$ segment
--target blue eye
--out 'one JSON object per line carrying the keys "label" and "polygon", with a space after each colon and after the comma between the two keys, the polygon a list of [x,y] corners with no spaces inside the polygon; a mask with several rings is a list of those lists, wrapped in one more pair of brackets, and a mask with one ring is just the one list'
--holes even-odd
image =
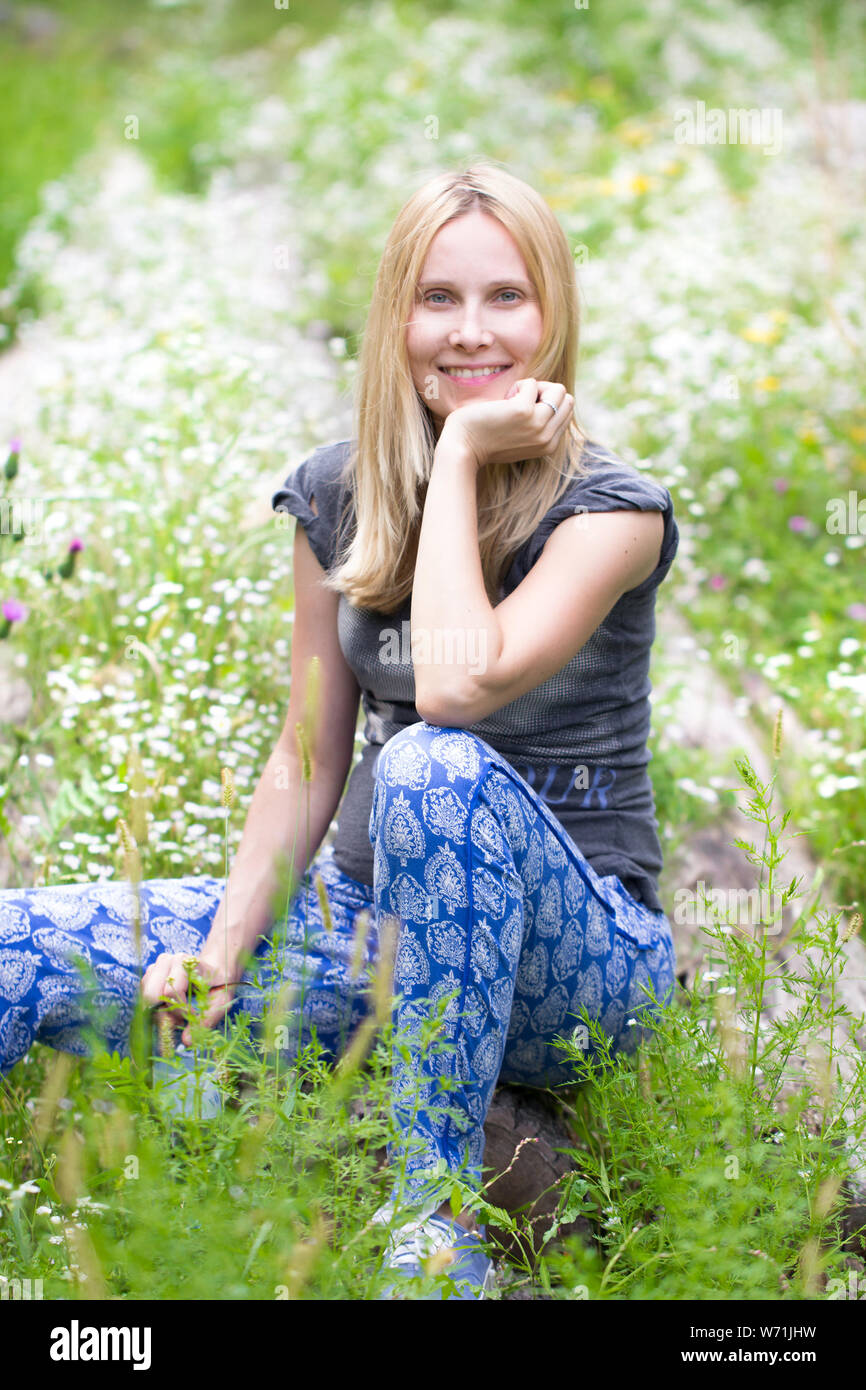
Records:
{"label": "blue eye", "polygon": [[[427,293],[424,299],[424,303],[434,302],[434,296],[439,298],[435,300],[437,304],[441,303],[443,299],[447,300],[449,296],[448,292],[444,291],[432,291]],[[515,296],[506,302],[511,303],[519,302],[521,297],[520,292],[512,289],[505,289],[499,292],[498,298],[502,298],[503,295]]]}

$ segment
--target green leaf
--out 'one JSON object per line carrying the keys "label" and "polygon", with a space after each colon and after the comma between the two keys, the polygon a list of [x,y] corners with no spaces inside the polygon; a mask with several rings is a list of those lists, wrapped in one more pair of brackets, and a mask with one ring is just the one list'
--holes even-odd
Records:
{"label": "green leaf", "polygon": [[603,1157],[599,1157],[599,1173],[601,1185],[605,1196],[609,1202],[612,1200],[606,1168]]}

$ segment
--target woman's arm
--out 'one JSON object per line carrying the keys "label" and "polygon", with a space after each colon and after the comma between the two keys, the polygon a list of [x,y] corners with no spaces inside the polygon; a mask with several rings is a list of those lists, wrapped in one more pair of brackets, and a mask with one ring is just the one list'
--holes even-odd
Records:
{"label": "woman's arm", "polygon": [[[254,793],[223,901],[215,917],[205,948],[209,955],[217,949],[222,957],[225,946],[236,961],[272,924],[280,872],[294,861],[285,903],[298,886],[300,878],[317,851],[338,806],[352,761],[360,693],[355,676],[342,654],[337,636],[338,595],[321,587],[323,571],[301,526],[296,527],[294,550],[294,617],[291,663],[291,690],[285,724]],[[312,732],[311,747],[312,781],[303,784],[303,764],[295,728],[299,722]],[[315,655],[320,659],[317,710],[306,712],[305,703],[310,662]]]}
{"label": "woman's arm", "polygon": [[477,468],[525,448],[527,458],[542,454],[559,427],[545,406],[534,404],[536,385],[565,398],[565,415],[570,414],[570,398],[558,384],[526,380],[516,400],[481,402],[455,410],[445,423],[437,443],[425,501],[415,569],[411,618],[417,711],[430,723],[468,728],[555,674],[581,649],[621,596],[649,575],[659,561],[664,523],[659,513],[628,510],[574,515],[556,525],[534,567],[515,590],[493,608],[485,591],[478,544],[476,486]]}
{"label": "woman's arm", "polygon": [[[327,831],[339,803],[352,760],[360,692],[355,676],[342,654],[337,636],[337,609],[339,596],[321,587],[323,571],[301,526],[296,526],[294,550],[294,618],[291,666],[291,689],[286,721],[253,796],[225,891],[198,959],[216,985],[239,979],[260,936],[268,934],[278,915],[282,915]],[[183,1002],[189,981],[180,957],[163,952],[149,968],[141,982],[145,1002],[155,1005],[163,994]],[[314,655],[320,660],[317,708],[308,713],[305,708],[308,673]],[[297,722],[309,730],[312,780],[303,782],[303,762],[296,736]],[[223,1014],[232,994],[218,991],[202,1021],[212,1027]]]}
{"label": "woman's arm", "polygon": [[[471,451],[460,438],[444,432],[434,451],[433,465],[426,493],[413,582],[411,625],[416,692],[415,705],[421,718],[439,724],[445,701],[450,716],[459,708],[460,691],[471,689],[480,667],[486,668],[500,650],[501,634],[497,618],[487,598],[480,559],[477,524],[477,465]],[[451,723],[453,718],[447,717],[440,722]]]}

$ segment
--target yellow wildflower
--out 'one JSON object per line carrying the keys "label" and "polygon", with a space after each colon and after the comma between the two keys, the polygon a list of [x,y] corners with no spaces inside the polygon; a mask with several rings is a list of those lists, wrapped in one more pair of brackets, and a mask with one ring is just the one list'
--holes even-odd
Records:
{"label": "yellow wildflower", "polygon": [[745,340],[754,343],[771,344],[777,342],[780,336],[777,330],[773,329],[755,327],[751,327],[743,331],[741,335]]}
{"label": "yellow wildflower", "polygon": [[643,144],[650,140],[651,136],[651,132],[644,126],[634,123],[626,122],[619,129],[618,133],[623,140],[627,143],[636,146]]}
{"label": "yellow wildflower", "polygon": [[653,181],[650,177],[642,174],[638,174],[631,177],[628,185],[629,191],[637,195],[645,194],[652,187]]}

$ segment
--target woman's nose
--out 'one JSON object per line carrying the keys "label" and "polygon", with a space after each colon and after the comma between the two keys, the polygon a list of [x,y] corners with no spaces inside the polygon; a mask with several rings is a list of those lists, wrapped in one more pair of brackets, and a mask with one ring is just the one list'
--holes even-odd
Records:
{"label": "woman's nose", "polygon": [[467,305],[458,311],[456,325],[449,336],[450,344],[476,347],[493,341],[493,334],[483,321],[483,314],[477,306]]}

